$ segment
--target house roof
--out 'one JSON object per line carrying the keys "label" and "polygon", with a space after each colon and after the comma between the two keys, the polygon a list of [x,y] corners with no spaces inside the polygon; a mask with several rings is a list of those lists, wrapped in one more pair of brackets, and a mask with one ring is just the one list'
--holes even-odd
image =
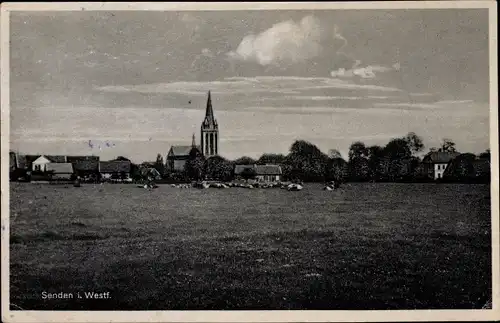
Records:
{"label": "house roof", "polygon": [[72,174],[73,172],[73,165],[70,163],[51,163],[46,165],[46,171],[51,171],[55,173],[56,174]]}
{"label": "house roof", "polygon": [[451,160],[457,157],[457,156],[461,154],[457,152],[441,152],[437,151],[435,152],[431,152],[426,155],[423,160],[424,162],[437,163],[447,163]]}
{"label": "house roof", "polygon": [[235,167],[234,171],[235,175],[239,175],[240,174],[246,169],[254,169],[255,171],[255,166],[257,165],[235,165]]}
{"label": "house roof", "polygon": [[99,161],[97,160],[82,160],[74,162],[73,163],[73,167],[75,171],[98,171],[99,167]]}
{"label": "house roof", "polygon": [[[187,145],[185,146],[171,146],[168,156],[189,156],[190,153],[193,147],[192,145]],[[194,147],[199,150],[202,148],[199,146]]]}
{"label": "house roof", "polygon": [[82,161],[99,161],[99,156],[94,156],[88,155],[86,156],[67,156],[66,159],[67,162],[74,163]]}
{"label": "house roof", "polygon": [[282,174],[282,170],[280,166],[278,165],[273,165],[267,164],[269,165],[235,165],[235,168],[234,173],[237,175],[241,174],[244,170],[249,168],[255,170],[256,175],[280,175]]}
{"label": "house roof", "polygon": [[146,176],[161,177],[161,175],[158,171],[158,170],[152,167],[146,167],[144,166],[140,168],[140,173],[142,176]]}
{"label": "house roof", "polygon": [[117,173],[124,172],[129,173],[131,168],[131,162],[129,161],[103,161],[99,162],[99,171],[102,173]]}
{"label": "house roof", "polygon": [[281,175],[282,173],[281,167],[278,165],[256,165],[255,170],[258,176],[259,175]]}
{"label": "house roof", "polygon": [[66,156],[60,155],[42,155],[46,158],[53,163],[66,163]]}

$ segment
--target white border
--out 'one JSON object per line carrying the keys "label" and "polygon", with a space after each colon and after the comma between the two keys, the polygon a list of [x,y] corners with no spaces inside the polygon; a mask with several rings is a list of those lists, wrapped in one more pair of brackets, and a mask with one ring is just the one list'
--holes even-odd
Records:
{"label": "white border", "polygon": [[[83,3],[3,3],[1,7],[1,162],[1,240],[2,262],[1,272],[2,284],[2,321],[7,322],[303,322],[404,321],[479,321],[500,319],[500,295],[499,216],[499,209],[498,98],[497,53],[497,7],[495,1],[415,1],[401,2],[371,2],[334,3],[322,2],[268,3],[246,2],[222,3],[218,2],[206,3],[201,2],[191,3]],[[184,10],[274,10],[348,9],[430,9],[433,8],[489,8],[490,82],[490,136],[492,180],[491,187],[492,219],[492,235],[493,309],[485,310],[405,310],[383,311],[88,311],[9,311],[9,184],[8,180],[9,150],[9,11],[18,11],[135,10],[167,11]]]}

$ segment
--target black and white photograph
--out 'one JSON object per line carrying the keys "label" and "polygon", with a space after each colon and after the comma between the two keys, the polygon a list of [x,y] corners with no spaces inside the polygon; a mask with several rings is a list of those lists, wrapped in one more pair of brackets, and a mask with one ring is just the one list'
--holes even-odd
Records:
{"label": "black and white photograph", "polygon": [[327,3],[201,3],[153,4],[113,3],[9,4],[2,5],[2,306],[5,322],[37,322],[46,313],[66,313],[64,320],[77,321],[85,312],[86,321],[103,321],[96,311],[123,312],[120,322],[141,318],[126,311],[178,312],[180,316],[161,315],[162,321],[179,320],[210,311],[234,314],[233,322],[266,320],[266,313],[288,311],[282,321],[293,321],[294,312],[304,321],[309,313],[365,313],[364,321],[372,320],[368,314],[391,310],[426,315],[451,310],[446,319],[499,318],[498,195],[498,139],[496,3],[488,1],[427,3]]}

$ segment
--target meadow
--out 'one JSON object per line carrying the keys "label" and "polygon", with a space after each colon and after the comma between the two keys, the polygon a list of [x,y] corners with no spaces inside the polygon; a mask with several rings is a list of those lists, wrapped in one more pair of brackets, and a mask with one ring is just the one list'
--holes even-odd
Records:
{"label": "meadow", "polygon": [[[307,184],[302,192],[293,192],[277,189],[181,189],[163,185],[151,192],[131,185],[109,184],[101,185],[85,184],[78,188],[68,185],[10,183],[11,234],[10,245],[10,285],[11,309],[46,310],[183,310],[345,309],[462,309],[481,308],[491,296],[491,238],[489,185],[435,184],[349,183],[334,192],[322,191],[319,184]],[[42,293],[110,292],[111,299],[42,299]]]}

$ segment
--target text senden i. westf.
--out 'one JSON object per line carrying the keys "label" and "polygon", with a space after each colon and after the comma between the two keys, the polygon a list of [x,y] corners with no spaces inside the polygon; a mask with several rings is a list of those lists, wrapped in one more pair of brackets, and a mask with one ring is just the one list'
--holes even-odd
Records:
{"label": "text senden i. westf.", "polygon": [[74,299],[72,298],[81,299],[111,299],[110,292],[84,292],[68,293],[64,292],[54,293],[42,292],[41,297],[42,295],[42,299]]}

